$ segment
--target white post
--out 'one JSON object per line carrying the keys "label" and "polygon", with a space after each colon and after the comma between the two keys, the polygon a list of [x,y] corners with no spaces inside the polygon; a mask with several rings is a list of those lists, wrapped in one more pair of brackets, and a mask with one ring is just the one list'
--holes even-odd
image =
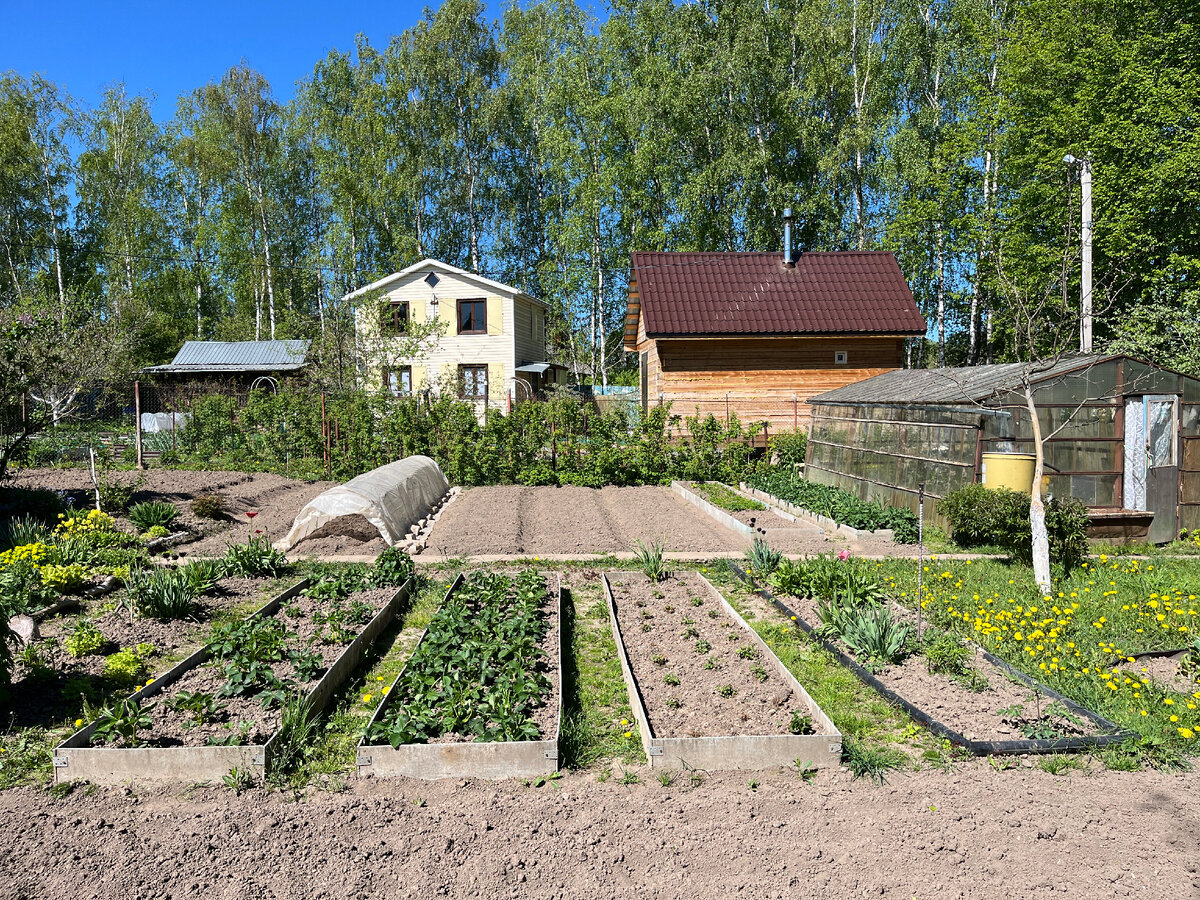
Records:
{"label": "white post", "polygon": [[919,642],[921,637],[922,625],[923,579],[923,528],[925,483],[920,483],[918,488],[918,577],[917,598],[918,602],[917,613],[917,637]]}
{"label": "white post", "polygon": [[1082,235],[1081,286],[1081,332],[1080,351],[1089,354],[1092,350],[1092,328],[1093,324],[1092,305],[1092,251],[1093,229],[1092,206],[1092,173],[1090,159],[1085,157],[1081,162]]}

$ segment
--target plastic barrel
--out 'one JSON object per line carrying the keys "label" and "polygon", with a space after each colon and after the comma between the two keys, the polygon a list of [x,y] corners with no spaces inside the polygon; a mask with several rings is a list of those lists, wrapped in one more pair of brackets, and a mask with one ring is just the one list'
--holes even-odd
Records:
{"label": "plastic barrel", "polygon": [[1035,458],[1032,454],[998,453],[982,453],[982,484],[991,489],[1005,488],[1029,494],[1032,486]]}

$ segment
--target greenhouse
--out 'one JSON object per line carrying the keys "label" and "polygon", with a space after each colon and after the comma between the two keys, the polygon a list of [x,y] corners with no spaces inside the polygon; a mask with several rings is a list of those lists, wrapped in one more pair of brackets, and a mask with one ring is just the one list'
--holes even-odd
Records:
{"label": "greenhouse", "polygon": [[[1200,529],[1200,380],[1124,356],[1075,355],[1044,364],[1014,363],[971,367],[892,371],[812,398],[813,411],[806,470],[811,481],[838,486],[861,497],[916,509],[920,484],[933,501],[964,485],[1000,482],[999,473],[1021,472],[1019,461],[1030,459],[1035,446],[1023,385],[1030,382],[1045,445],[1045,488],[1048,495],[1076,497],[1092,510],[1092,531],[1098,537],[1145,538],[1160,544],[1177,538],[1180,529]],[[926,517],[940,523],[935,501],[925,505]],[[1033,469],[1029,463],[1023,484],[1016,485],[1028,491]]]}

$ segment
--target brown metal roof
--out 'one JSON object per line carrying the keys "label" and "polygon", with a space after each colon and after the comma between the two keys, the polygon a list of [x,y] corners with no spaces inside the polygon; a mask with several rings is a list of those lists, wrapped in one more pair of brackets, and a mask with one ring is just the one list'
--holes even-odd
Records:
{"label": "brown metal roof", "polygon": [[926,326],[895,258],[890,252],[804,252],[791,268],[783,266],[782,253],[632,253],[632,277],[636,284],[636,298],[631,297],[630,314],[640,307],[649,337],[746,334],[763,335],[872,333],[924,335]]}

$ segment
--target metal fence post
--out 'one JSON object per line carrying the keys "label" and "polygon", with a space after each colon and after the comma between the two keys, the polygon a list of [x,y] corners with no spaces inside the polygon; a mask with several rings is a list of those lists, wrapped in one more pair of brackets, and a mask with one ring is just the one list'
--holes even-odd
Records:
{"label": "metal fence post", "polygon": [[918,582],[917,597],[918,601],[917,614],[917,637],[920,641],[922,626],[923,580],[923,517],[925,484],[921,482],[918,486]]}
{"label": "metal fence post", "polygon": [[141,428],[141,415],[140,382],[135,379],[134,386],[134,407],[135,429],[136,466],[139,470],[144,468],[143,448]]}

